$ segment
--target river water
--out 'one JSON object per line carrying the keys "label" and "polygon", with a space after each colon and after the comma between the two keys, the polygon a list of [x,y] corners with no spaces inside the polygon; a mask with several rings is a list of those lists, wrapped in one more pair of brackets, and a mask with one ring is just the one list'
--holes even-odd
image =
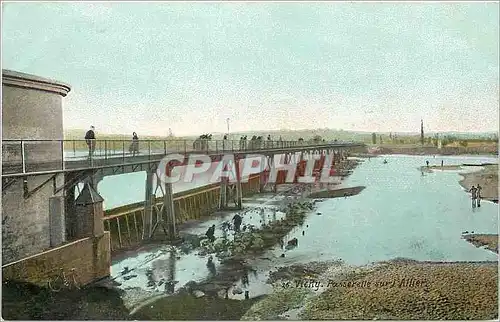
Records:
{"label": "river water", "polygon": [[[460,171],[438,171],[423,174],[417,169],[429,160],[432,165],[439,165],[443,159],[445,165],[462,164],[496,163],[498,159],[490,157],[477,157],[451,156],[434,158],[430,156],[403,156],[399,155],[372,158],[361,163],[344,182],[343,186],[367,186],[359,195],[346,198],[327,199],[317,204],[317,208],[307,218],[303,226],[295,228],[286,238],[298,238],[298,247],[285,251],[278,246],[270,250],[267,255],[277,260],[277,265],[289,265],[300,263],[341,259],[349,265],[361,265],[399,257],[431,261],[473,261],[498,260],[497,255],[487,250],[476,247],[460,238],[463,231],[479,233],[498,233],[498,204],[482,201],[481,208],[471,209],[469,197],[458,183]],[[136,296],[143,298],[163,294],[163,289],[158,286],[148,286],[148,272],[152,271],[158,281],[175,269],[176,290],[191,280],[200,281],[208,275],[206,264],[208,256],[199,256],[195,253],[172,256],[165,245],[152,250],[142,251],[131,257],[114,262],[112,268],[112,277],[122,284],[121,288],[146,291]],[[243,217],[245,224],[260,217],[261,210],[269,218],[273,213],[273,198],[280,199],[271,195],[259,195],[245,202],[247,206],[251,203],[263,209],[249,209]],[[113,200],[111,196],[116,194],[116,187],[143,185],[145,179],[137,174],[136,179],[120,177],[111,177],[99,187],[99,192],[106,198]],[[257,259],[256,264],[259,273],[250,278],[251,297],[266,292],[265,280],[270,268],[266,261]],[[223,221],[230,219],[233,214],[228,214],[200,223],[189,229],[189,233],[202,235],[213,223],[219,228]],[[130,194],[128,200],[140,201],[141,194]],[[120,275],[125,266],[134,270],[130,274]],[[236,295],[232,298],[243,298],[242,294]],[[285,252],[287,257],[279,258]],[[385,158],[389,163],[383,164]],[[136,298],[132,302],[141,300]]]}

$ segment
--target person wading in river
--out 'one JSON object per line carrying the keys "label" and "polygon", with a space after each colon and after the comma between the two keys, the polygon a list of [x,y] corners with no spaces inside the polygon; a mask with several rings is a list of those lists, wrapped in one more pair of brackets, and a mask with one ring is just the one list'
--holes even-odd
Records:
{"label": "person wading in river", "polygon": [[207,236],[209,240],[213,243],[215,240],[214,231],[215,233],[215,225],[212,225],[207,231],[205,235]]}
{"label": "person wading in river", "polygon": [[236,214],[233,218],[234,226],[234,231],[236,232],[240,232],[240,227],[242,223],[242,217],[240,215]]}
{"label": "person wading in river", "polygon": [[471,192],[472,204],[472,208],[475,208],[476,206],[477,193],[478,189],[476,187],[472,186],[470,190],[468,191]]}
{"label": "person wading in river", "polygon": [[482,188],[478,183],[477,188],[477,207],[480,207],[481,196],[481,192]]}

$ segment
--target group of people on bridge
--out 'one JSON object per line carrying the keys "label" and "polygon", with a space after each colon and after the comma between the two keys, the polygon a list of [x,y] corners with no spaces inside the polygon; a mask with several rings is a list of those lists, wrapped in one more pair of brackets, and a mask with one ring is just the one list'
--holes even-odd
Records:
{"label": "group of people on bridge", "polygon": [[[95,127],[90,125],[90,129],[86,132],[85,137],[84,137],[89,150],[89,158],[91,158],[95,151],[96,140],[95,131]],[[138,136],[136,132],[132,132],[132,142],[129,147],[129,152],[133,154],[133,156],[140,153],[139,152],[139,140]]]}
{"label": "group of people on bridge", "polygon": [[[246,135],[240,137],[238,146],[239,150],[256,150],[266,148],[281,147],[283,140],[281,136],[279,138],[276,143],[272,141],[271,135],[268,135],[266,141],[263,136],[259,136],[253,135],[249,141]],[[193,143],[193,150],[198,151],[209,151],[209,143],[212,139],[212,134],[201,134]],[[92,125],[85,135],[85,140],[89,150],[89,158],[91,158],[95,151],[96,144],[95,127]],[[137,133],[133,131],[132,137],[132,141],[129,147],[129,152],[134,156],[139,153],[139,139]],[[233,142],[229,143],[229,134],[224,134],[221,147],[213,147],[213,149],[233,150],[237,147],[233,146]],[[304,138],[299,138],[298,140],[299,144],[304,142]]]}

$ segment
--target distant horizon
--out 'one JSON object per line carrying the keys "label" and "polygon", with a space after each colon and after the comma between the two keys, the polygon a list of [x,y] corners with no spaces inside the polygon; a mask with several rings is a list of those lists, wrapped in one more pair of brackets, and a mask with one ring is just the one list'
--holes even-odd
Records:
{"label": "distant horizon", "polygon": [[[378,133],[395,134],[416,135],[420,135],[420,132],[416,131],[415,132],[395,131],[382,131],[378,132],[372,131],[363,131],[344,129],[323,128],[317,129],[306,129],[291,129],[269,130],[258,130],[258,129],[251,131],[232,131],[228,134],[235,133],[249,133],[253,132],[258,133],[270,132],[268,133],[279,132],[293,132],[310,131],[312,132],[319,131],[346,132],[364,134]],[[485,135],[500,134],[500,131],[477,131],[473,132],[447,131],[424,131],[424,135],[428,134],[447,133],[461,134],[478,135]],[[95,132],[110,135],[130,135],[130,133],[121,133],[100,131],[98,128]],[[80,131],[84,133],[89,129],[77,128],[64,128],[64,131]],[[162,135],[152,134],[145,132],[140,134],[144,136],[163,136],[168,137],[168,134]],[[219,132],[216,131],[212,132],[205,132],[212,134],[226,134],[226,132]],[[184,136],[198,136],[204,133],[199,133],[195,134],[181,135]],[[174,133],[172,134],[175,136],[179,136]]]}
{"label": "distant horizon", "polygon": [[348,129],[357,132],[418,132],[422,117],[429,132],[498,132],[499,122],[499,18],[498,3],[434,3],[262,2],[256,3],[242,2],[2,2],[2,68],[31,74],[67,83],[73,88],[63,100],[64,124],[67,128],[85,129],[92,125],[112,133],[147,132],[157,136],[166,134],[169,128],[179,137],[211,132],[228,132],[248,132],[260,127],[268,130],[325,128]]}

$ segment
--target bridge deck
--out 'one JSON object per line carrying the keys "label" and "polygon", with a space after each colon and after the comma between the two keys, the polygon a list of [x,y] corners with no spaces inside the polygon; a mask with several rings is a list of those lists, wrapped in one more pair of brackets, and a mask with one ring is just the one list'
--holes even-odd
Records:
{"label": "bridge deck", "polygon": [[[291,153],[308,150],[340,149],[345,148],[363,146],[363,144],[353,143],[329,143],[323,142],[319,144],[296,144],[298,142],[268,141],[258,147],[254,145],[247,146],[246,149],[225,149],[229,144],[215,143],[216,149],[193,149],[194,146],[183,141],[183,145],[162,150],[152,150],[150,142],[148,151],[139,150],[139,154],[134,155],[130,152],[123,150],[121,154],[114,151],[114,145],[111,149],[95,151],[90,159],[87,151],[80,149],[68,154],[62,141],[54,143],[61,148],[51,155],[52,157],[43,156],[45,160],[36,159],[36,150],[24,147],[29,143],[33,145],[32,141],[25,142],[8,140],[2,143],[3,151],[12,152],[4,156],[2,164],[2,177],[21,177],[27,175],[37,175],[79,171],[94,169],[110,168],[120,166],[130,166],[145,165],[158,162],[167,154],[181,154],[186,158],[192,155],[209,155],[212,161],[218,161],[225,154],[235,154],[242,158],[252,154],[278,154]],[[21,149],[20,153],[13,153],[12,145]],[[10,144],[7,150],[4,146]],[[216,145],[221,146],[219,150]]]}

